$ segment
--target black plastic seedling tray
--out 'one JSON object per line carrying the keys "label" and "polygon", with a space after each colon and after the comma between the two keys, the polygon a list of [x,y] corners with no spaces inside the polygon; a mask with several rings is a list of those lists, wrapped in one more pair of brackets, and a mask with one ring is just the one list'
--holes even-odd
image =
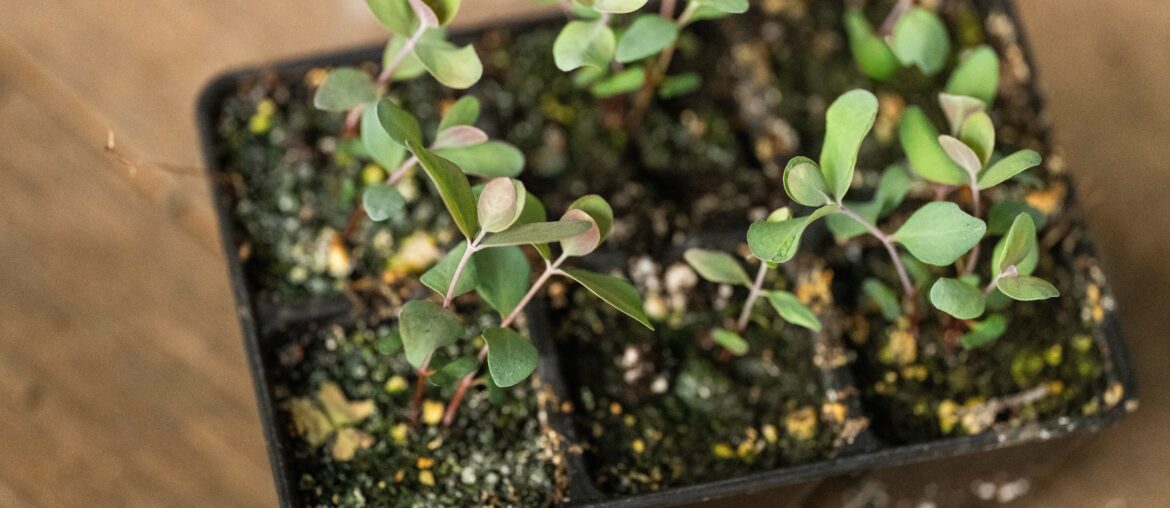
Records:
{"label": "black plastic seedling tray", "polygon": [[[974,435],[906,445],[889,445],[867,430],[830,460],[749,474],[733,478],[672,488],[660,492],[621,498],[608,498],[594,487],[581,455],[566,453],[569,464],[569,492],[572,505],[626,507],[676,505],[737,496],[752,504],[783,505],[806,496],[823,480],[827,486],[846,488],[849,476],[868,472],[893,491],[918,492],[925,481],[936,484],[929,496],[937,503],[970,498],[971,482],[981,478],[993,482],[1031,475],[1053,468],[1072,448],[1071,444],[1115,422],[1136,406],[1136,380],[1115,313],[1109,311],[1102,323],[1109,384],[1121,383],[1124,395],[1121,401],[1107,410],[1091,416],[1065,418]],[[201,93],[196,112],[204,159],[208,168],[221,239],[237,308],[277,492],[282,506],[302,506],[295,482],[301,477],[291,456],[291,438],[285,431],[287,420],[276,408],[270,385],[275,368],[273,350],[287,340],[290,331],[331,319],[343,319],[352,309],[343,297],[307,301],[298,305],[278,306],[252,298],[237,249],[232,216],[233,190],[224,184],[226,171],[217,146],[216,122],[222,102],[247,80],[267,71],[295,78],[316,67],[352,64],[379,59],[383,48],[378,45],[228,72],[214,79]],[[563,401],[570,398],[543,306],[535,303],[529,311],[531,333],[540,353],[539,375]],[[982,13],[1003,12],[1013,20],[1028,63],[1033,63],[1014,6],[1010,0],[976,0]],[[570,418],[559,411],[550,411],[552,425],[572,443],[579,434]],[[851,387],[847,368],[824,372],[827,387]],[[1042,97],[1033,80],[1031,94],[1036,115],[1043,115]],[[849,399],[850,416],[863,412],[856,396]],[[942,470],[963,472],[945,475],[956,481],[938,481]],[[1094,247],[1086,241],[1079,246],[1082,253],[1091,253]]]}

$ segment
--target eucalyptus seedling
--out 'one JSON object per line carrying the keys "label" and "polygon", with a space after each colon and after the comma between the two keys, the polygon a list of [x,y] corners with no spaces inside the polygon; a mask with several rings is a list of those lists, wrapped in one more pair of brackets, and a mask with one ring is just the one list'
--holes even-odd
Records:
{"label": "eucalyptus seedling", "polygon": [[[668,98],[692,92],[702,84],[698,74],[690,73],[671,76],[667,74],[683,29],[697,21],[746,12],[749,7],[749,0],[688,0],[684,8],[676,14],[678,0],[663,0],[657,13],[637,13],[649,0],[565,0],[568,6],[566,10],[573,19],[567,23],[554,42],[553,53],[557,67],[565,72],[577,71],[575,82],[582,86],[589,86],[594,96],[607,97],[636,92],[631,118],[639,122],[655,92],[661,97]],[[616,14],[630,21],[616,31],[611,25]]]}
{"label": "eucalyptus seedling", "polygon": [[[749,290],[743,306],[733,330],[718,328],[712,331],[713,339],[733,354],[742,355],[747,352],[748,344],[742,336],[749,322],[753,308],[760,297],[764,296],[783,321],[815,331],[822,330],[822,324],[815,314],[791,292],[780,290],[764,290],[764,285],[767,274],[776,265],[761,260],[754,278],[750,278],[739,262],[732,256],[724,252],[691,248],[684,253],[684,259],[704,279],[714,283],[745,287]],[[792,214],[786,207],[772,213],[768,220],[779,221],[788,219]]]}
{"label": "eucalyptus seedling", "polygon": [[880,81],[891,80],[899,69],[906,67],[917,67],[924,75],[933,76],[942,70],[950,53],[950,39],[943,21],[933,12],[925,8],[913,6],[913,0],[899,0],[879,28],[875,30],[860,8],[847,8],[844,15],[844,23],[849,40],[851,51],[858,66],[867,76]]}
{"label": "eucalyptus seedling", "polygon": [[[612,209],[605,200],[593,194],[576,200],[559,220],[547,221],[545,207],[517,181],[507,177],[494,178],[478,189],[472,187],[458,165],[421,146],[415,139],[407,139],[406,144],[432,182],[465,241],[446,255],[436,266],[422,276],[421,282],[443,297],[442,305],[421,299],[404,305],[400,316],[403,345],[408,361],[420,371],[416,401],[428,376],[458,383],[442,422],[450,425],[463,397],[482,364],[486,363],[491,383],[505,388],[526,379],[536,367],[537,353],[530,341],[511,328],[528,304],[554,275],[574,280],[612,306],[652,329],[638,292],[627,282],[617,277],[562,266],[567,260],[591,253],[604,241],[613,223]],[[454,297],[473,290],[502,317],[500,325],[479,331],[484,343],[477,357],[457,358],[436,370],[430,367],[435,351],[453,343],[465,334],[463,326],[450,307]],[[545,271],[528,287],[530,267],[519,246],[530,244],[545,262]],[[553,244],[559,244],[559,252],[554,256]]]}

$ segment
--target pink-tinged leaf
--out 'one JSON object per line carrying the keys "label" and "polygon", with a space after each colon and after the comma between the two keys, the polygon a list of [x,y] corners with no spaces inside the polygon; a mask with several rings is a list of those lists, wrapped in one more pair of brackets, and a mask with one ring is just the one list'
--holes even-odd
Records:
{"label": "pink-tinged leaf", "polygon": [[438,133],[435,140],[432,145],[432,149],[453,148],[461,148],[480,144],[489,140],[488,135],[481,130],[473,126],[467,125],[456,125],[446,128]]}
{"label": "pink-tinged leaf", "polygon": [[968,146],[958,139],[948,135],[940,135],[938,139],[940,144],[949,157],[961,167],[970,175],[972,179],[975,179],[979,173],[982,165],[980,157]]}
{"label": "pink-tinged leaf", "polygon": [[419,19],[423,26],[427,28],[437,28],[440,24],[437,16],[433,9],[432,9],[421,0],[408,0],[411,7],[415,14]]}

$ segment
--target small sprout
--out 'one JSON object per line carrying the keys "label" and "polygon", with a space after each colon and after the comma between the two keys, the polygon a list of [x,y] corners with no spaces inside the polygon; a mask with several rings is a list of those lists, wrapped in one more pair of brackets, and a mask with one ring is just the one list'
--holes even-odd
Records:
{"label": "small sprout", "polygon": [[904,65],[917,67],[928,76],[936,74],[942,70],[945,65],[950,52],[950,39],[942,20],[934,13],[923,8],[915,7],[904,13],[898,21],[889,40],[890,47],[893,52]]}
{"label": "small sprout", "polygon": [[618,310],[634,319],[650,330],[655,330],[644,310],[642,301],[636,290],[628,282],[619,278],[578,269],[564,269],[564,274],[579,283],[595,295]]}
{"label": "small sprout", "polygon": [[374,185],[364,190],[362,198],[363,206],[371,220],[378,222],[386,220],[401,213],[406,205],[406,200],[399,191],[392,187],[384,185]]}
{"label": "small sprout", "polygon": [[741,356],[748,352],[749,346],[745,339],[738,334],[732,331],[724,329],[715,329],[712,333],[712,337],[714,341],[725,348],[734,355]]}
{"label": "small sprout", "polygon": [[483,336],[488,346],[487,364],[491,376],[496,385],[502,387],[510,387],[527,378],[537,368],[538,354],[536,349],[529,340],[511,329],[494,327],[483,330]]}
{"label": "small sprout", "polygon": [[938,101],[950,128],[951,133],[957,135],[961,127],[968,117],[976,113],[985,111],[987,107],[987,103],[979,99],[973,97],[940,93],[938,97]]}
{"label": "small sprout", "polygon": [[1005,333],[1007,329],[1007,319],[1001,314],[992,314],[982,321],[973,322],[972,326],[969,332],[963,335],[960,339],[960,343],[963,348],[968,350],[977,348],[995,341]]}
{"label": "small sprout", "polygon": [[853,90],[842,95],[831,104],[826,114],[826,134],[820,159],[820,165],[824,178],[825,185],[829,190],[833,201],[840,201],[847,192],[852,181],[858,153],[862,142],[871,129],[876,118],[878,101],[872,93],[862,90]]}
{"label": "small sprout", "polygon": [[451,311],[426,300],[416,300],[405,303],[400,316],[400,326],[406,358],[416,368],[424,364],[429,356],[437,349],[452,344],[463,335],[463,325]]}

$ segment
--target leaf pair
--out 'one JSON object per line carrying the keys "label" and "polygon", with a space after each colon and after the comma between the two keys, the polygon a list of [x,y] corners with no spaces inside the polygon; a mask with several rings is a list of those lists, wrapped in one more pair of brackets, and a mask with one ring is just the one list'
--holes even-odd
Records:
{"label": "leaf pair", "polygon": [[878,106],[877,98],[870,92],[858,89],[847,92],[836,99],[829,107],[826,114],[826,133],[819,164],[805,157],[796,157],[789,162],[784,173],[784,183],[786,191],[796,202],[806,206],[817,206],[840,202],[847,192],[852,181],[858,155],[862,142],[871,129],[876,117]]}
{"label": "leaf pair", "polygon": [[[718,251],[691,248],[684,253],[684,260],[702,277],[710,282],[743,286],[750,289],[753,283],[738,261],[728,254]],[[800,326],[816,331],[821,331],[821,323],[813,312],[791,293],[784,291],[767,291],[766,298],[785,321]]]}
{"label": "leaf pair", "polygon": [[900,141],[912,168],[926,180],[942,185],[971,185],[973,181],[977,189],[987,189],[1005,181],[1024,171],[1040,164],[1041,158],[1037,152],[1027,149],[1018,151],[995,162],[991,162],[995,143],[995,132],[990,117],[982,110],[969,113],[962,119],[958,129],[958,136],[940,135],[920,108],[913,106],[904,111],[900,131]]}
{"label": "leaf pair", "polygon": [[950,51],[950,39],[944,24],[937,15],[927,9],[915,7],[902,14],[889,37],[883,38],[873,28],[860,9],[854,8],[847,9],[844,16],[844,23],[850,43],[850,49],[859,68],[867,75],[882,82],[891,79],[901,66],[915,66],[924,74],[930,76],[939,73],[945,65]]}

